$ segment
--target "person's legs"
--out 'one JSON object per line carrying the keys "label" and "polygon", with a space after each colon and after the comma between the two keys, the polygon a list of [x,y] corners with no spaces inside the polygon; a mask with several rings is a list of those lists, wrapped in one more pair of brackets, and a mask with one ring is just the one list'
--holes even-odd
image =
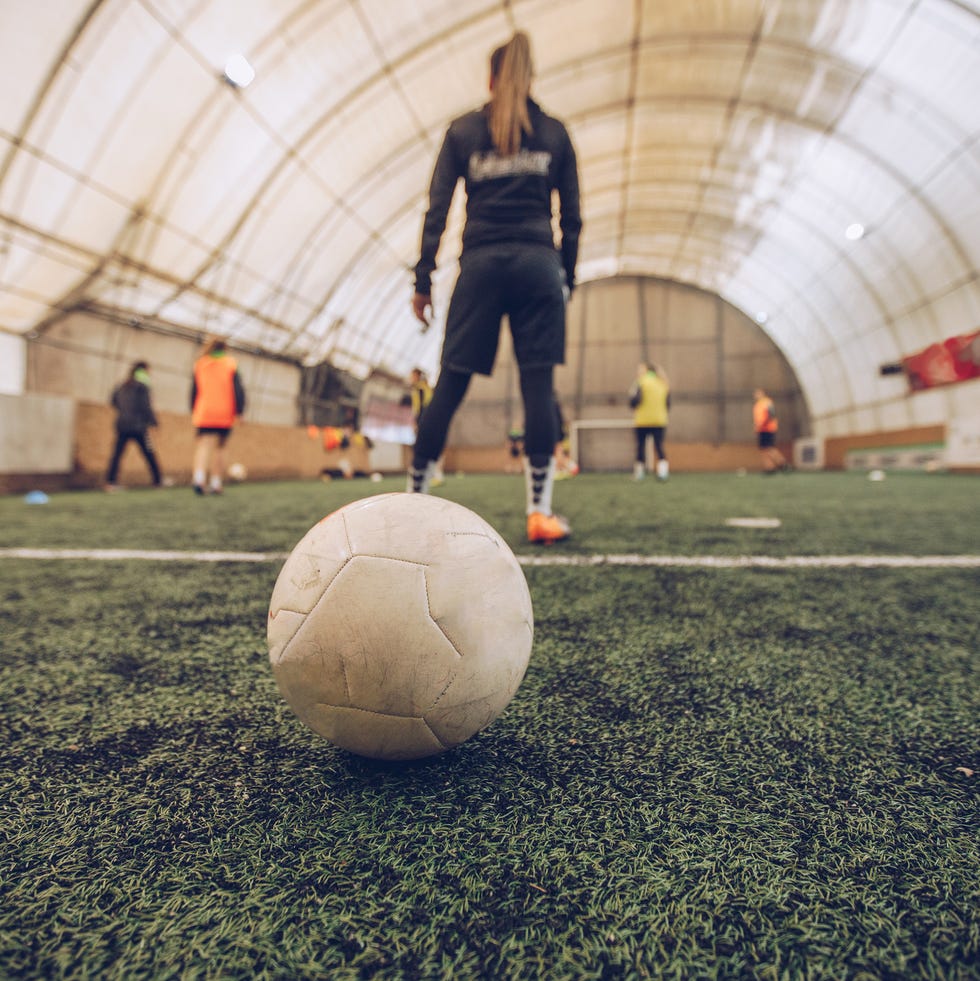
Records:
{"label": "person's legs", "polygon": [[134,437],[150,469],[154,486],[159,486],[161,483],[161,472],[155,454],[149,432],[145,431]]}
{"label": "person's legs", "polygon": [[664,444],[664,427],[652,427],[651,431],[656,459],[659,461],[665,459]]}
{"label": "person's legs", "polygon": [[759,432],[758,437],[758,443],[765,473],[773,473],[787,465],[785,459],[775,445],[775,435],[770,432]]}
{"label": "person's legs", "polygon": [[779,470],[785,470],[789,469],[789,465],[785,457],[775,445],[770,445],[764,452],[764,458],[767,472],[773,472]]}
{"label": "person's legs", "polygon": [[649,429],[646,427],[639,426],[634,428],[636,448],[634,464],[634,479],[641,480],[645,477],[645,463],[647,439],[649,434]]}
{"label": "person's legs", "polygon": [[443,368],[429,404],[420,418],[406,490],[411,493],[427,493],[437,462],[444,450],[449,428],[454,415],[464,398],[472,375],[447,368]]}
{"label": "person's legs", "polygon": [[441,379],[446,369],[466,375],[477,373],[487,375],[492,373],[497,351],[502,317],[506,311],[505,292],[509,285],[509,246],[487,246],[470,250],[461,257],[459,273],[450,302],[441,357]]}
{"label": "person's legs", "polygon": [[554,451],[557,435],[554,415],[551,411],[554,367],[521,368],[520,376],[525,415],[525,459],[527,536],[530,542],[549,543],[567,538],[570,532],[568,523],[564,518],[553,513],[552,498],[557,466]]}
{"label": "person's legs", "polygon": [[669,464],[666,456],[665,447],[665,427],[653,427],[652,432],[655,453],[657,460],[656,466],[657,476],[658,480],[667,480],[669,473]]}
{"label": "person's legs", "polygon": [[505,276],[500,248],[482,247],[468,251],[461,257],[459,274],[450,302],[441,357],[441,371],[431,399],[418,421],[415,446],[407,483],[407,492],[426,493],[438,469],[452,419],[464,397],[473,373],[490,374],[495,360],[502,316],[502,281]]}
{"label": "person's legs", "polygon": [[107,473],[106,482],[108,487],[115,487],[117,481],[120,462],[124,450],[130,438],[130,434],[127,433],[117,432],[115,446],[109,467]]}
{"label": "person's legs", "polygon": [[200,495],[204,494],[210,461],[218,442],[218,436],[213,432],[199,432],[196,437],[193,461],[193,483],[195,492]]}
{"label": "person's legs", "polygon": [[520,371],[521,390],[525,413],[525,450],[527,537],[532,542],[549,543],[569,537],[568,521],[552,513],[552,493],[556,471],[555,446],[560,434],[557,430],[553,382],[554,366],[564,362],[565,340],[565,301],[562,289],[562,273],[559,256],[553,248],[529,247],[512,255],[507,265],[506,305],[516,358]]}
{"label": "person's legs", "polygon": [[520,370],[520,381],[525,417],[525,448],[527,487],[527,514],[538,513],[550,515],[555,470],[554,449],[557,439],[552,408],[553,367],[547,366]]}
{"label": "person's legs", "polygon": [[209,485],[212,494],[220,494],[223,489],[222,478],[225,471],[225,450],[224,445],[219,438],[211,457],[211,469]]}
{"label": "person's legs", "polygon": [[228,436],[228,432],[217,434],[211,460],[210,473],[210,489],[212,493],[219,494],[223,492],[223,477],[225,469],[226,457],[225,448]]}

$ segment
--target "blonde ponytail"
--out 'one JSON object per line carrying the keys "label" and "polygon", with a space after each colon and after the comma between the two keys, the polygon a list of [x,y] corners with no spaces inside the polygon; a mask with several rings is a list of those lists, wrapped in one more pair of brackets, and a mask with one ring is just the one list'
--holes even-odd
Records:
{"label": "blonde ponytail", "polygon": [[533,72],[530,41],[526,33],[517,31],[507,44],[496,49],[491,57],[491,74],[493,82],[489,116],[489,124],[492,140],[498,152],[505,156],[511,156],[520,149],[522,132],[530,134],[532,130],[527,104]]}

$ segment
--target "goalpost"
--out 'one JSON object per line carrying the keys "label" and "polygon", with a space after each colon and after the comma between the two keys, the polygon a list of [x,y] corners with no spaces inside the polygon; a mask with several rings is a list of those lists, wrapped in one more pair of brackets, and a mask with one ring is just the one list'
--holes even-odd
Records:
{"label": "goalpost", "polygon": [[[582,472],[627,472],[632,470],[635,454],[634,424],[630,418],[577,420],[572,422],[569,431],[570,453]],[[648,469],[652,468],[652,441],[648,441],[646,462]]]}

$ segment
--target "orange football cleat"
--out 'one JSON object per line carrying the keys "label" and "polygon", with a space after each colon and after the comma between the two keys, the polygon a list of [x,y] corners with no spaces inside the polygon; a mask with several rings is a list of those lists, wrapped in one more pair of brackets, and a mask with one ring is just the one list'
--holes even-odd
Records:
{"label": "orange football cleat", "polygon": [[527,536],[529,542],[548,544],[568,538],[570,534],[570,526],[566,519],[557,515],[546,515],[539,512],[535,512],[527,516]]}

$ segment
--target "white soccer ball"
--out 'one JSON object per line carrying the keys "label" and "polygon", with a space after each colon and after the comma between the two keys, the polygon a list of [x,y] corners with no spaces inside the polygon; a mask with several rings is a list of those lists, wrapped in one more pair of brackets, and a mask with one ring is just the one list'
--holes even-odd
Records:
{"label": "white soccer ball", "polygon": [[241,462],[234,462],[227,469],[227,475],[228,479],[234,482],[241,482],[247,479],[247,469]]}
{"label": "white soccer ball", "polygon": [[513,698],[526,672],[533,638],[533,612],[526,578],[511,549],[487,522],[460,504],[430,495],[390,493],[356,500],[318,522],[296,546],[282,568],[272,594],[268,623],[269,660],[281,692],[302,722],[334,744],[359,755],[386,760],[417,759],[441,753],[460,744],[493,722]]}

